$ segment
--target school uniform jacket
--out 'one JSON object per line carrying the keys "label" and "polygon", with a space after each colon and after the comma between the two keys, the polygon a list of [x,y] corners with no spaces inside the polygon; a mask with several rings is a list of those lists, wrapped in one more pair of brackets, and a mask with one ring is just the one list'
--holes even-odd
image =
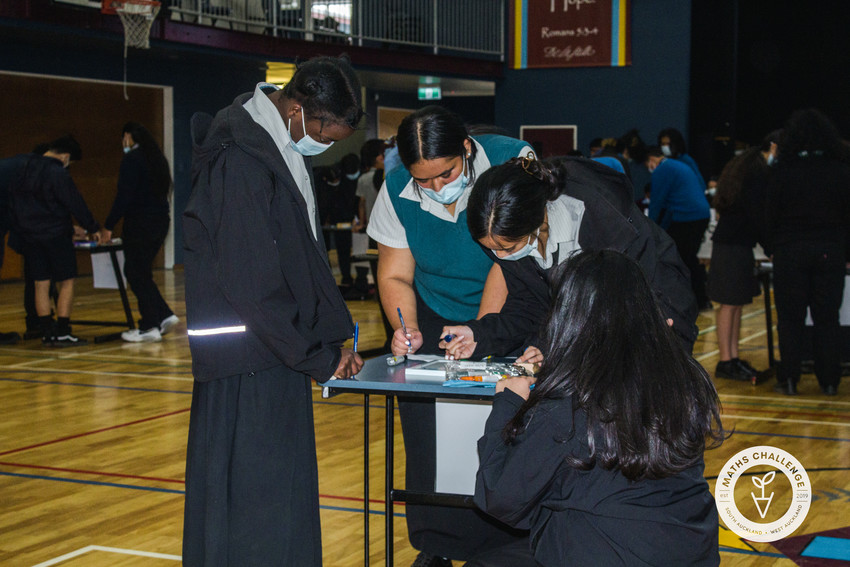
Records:
{"label": "school uniform jacket", "polygon": [[193,192],[183,216],[187,319],[194,377],[200,382],[284,365],[293,371],[322,381],[331,377],[340,361],[340,345],[353,334],[353,322],[333,277],[319,226],[314,227],[319,239],[313,236],[305,200],[270,135],[250,117],[243,105],[253,94],[243,94],[214,117],[199,113],[192,118],[193,152]]}
{"label": "school uniform jacket", "polygon": [[567,457],[588,458],[587,419],[584,410],[575,409],[573,397],[543,400],[534,410],[533,416],[527,418],[526,427],[509,446],[503,441],[502,431],[525,401],[512,391],[506,390],[494,396],[493,407],[478,445],[480,465],[476,477],[474,501],[485,512],[514,527],[531,531],[530,541],[535,560],[543,567],[578,566],[717,566],[720,561],[718,549],[718,512],[705,477],[703,460],[685,470],[663,479],[630,481],[618,469],[606,470],[597,465],[588,470],[573,468],[567,461]]}
{"label": "school uniform jacket", "polygon": [[[697,337],[696,319],[698,314],[687,271],[671,238],[636,207],[632,200],[632,187],[626,177],[610,168],[587,159],[566,157],[548,161],[549,165],[560,170],[562,182],[561,193],[584,202],[584,208],[578,239],[581,249],[609,249],[621,252],[639,263],[666,316],[674,321],[673,327],[690,352]],[[484,250],[500,265],[508,287],[508,297],[501,311],[466,323],[473,331],[477,346],[473,356],[506,355],[531,344],[538,346],[537,334],[548,313],[550,297],[547,270],[542,269],[531,256],[514,261],[499,259],[491,250]]]}

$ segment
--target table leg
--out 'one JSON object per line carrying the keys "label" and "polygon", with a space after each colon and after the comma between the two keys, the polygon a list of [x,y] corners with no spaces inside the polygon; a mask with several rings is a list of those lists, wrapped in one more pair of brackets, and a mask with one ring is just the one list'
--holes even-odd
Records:
{"label": "table leg", "polygon": [[131,330],[135,328],[132,313],[129,302],[126,289],[115,250],[110,249],[109,252],[116,280],[121,297],[128,326]]}
{"label": "table leg", "polygon": [[394,396],[386,395],[386,429],[385,452],[386,459],[385,478],[385,559],[387,567],[392,567],[393,563],[393,505],[392,494],[394,466]]}
{"label": "table leg", "polygon": [[765,315],[767,338],[768,360],[768,365],[769,369],[773,369],[776,364],[774,353],[774,349],[772,325],[771,289],[771,277],[769,272],[763,272],[761,275],[761,281],[764,291],[765,311]]}
{"label": "table leg", "polygon": [[370,468],[369,463],[369,396],[367,393],[364,397],[364,566],[369,567],[370,553],[369,520],[370,522],[369,481]]}

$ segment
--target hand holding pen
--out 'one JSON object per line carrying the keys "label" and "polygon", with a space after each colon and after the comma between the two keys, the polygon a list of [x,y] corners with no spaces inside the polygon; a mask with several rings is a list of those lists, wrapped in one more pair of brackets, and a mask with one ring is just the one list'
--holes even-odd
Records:
{"label": "hand holding pen", "polygon": [[391,351],[393,355],[400,356],[416,352],[423,345],[423,337],[420,331],[413,327],[408,327],[406,324],[400,308],[396,308],[399,316],[400,327],[395,330],[391,343]]}
{"label": "hand holding pen", "polygon": [[353,349],[341,348],[341,353],[340,360],[337,368],[333,374],[333,378],[340,379],[346,379],[355,376],[361,369],[364,363],[361,357],[357,353],[359,337],[359,324],[355,324],[354,339]]}

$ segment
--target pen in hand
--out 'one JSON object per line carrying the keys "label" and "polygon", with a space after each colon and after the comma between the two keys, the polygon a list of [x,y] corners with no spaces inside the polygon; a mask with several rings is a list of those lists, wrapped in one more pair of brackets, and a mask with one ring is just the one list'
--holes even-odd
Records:
{"label": "pen in hand", "polygon": [[[397,307],[397,311],[403,332],[406,338],[408,335],[408,333],[400,307]],[[408,352],[412,351],[411,350],[411,344],[409,340],[404,341],[408,347]]]}

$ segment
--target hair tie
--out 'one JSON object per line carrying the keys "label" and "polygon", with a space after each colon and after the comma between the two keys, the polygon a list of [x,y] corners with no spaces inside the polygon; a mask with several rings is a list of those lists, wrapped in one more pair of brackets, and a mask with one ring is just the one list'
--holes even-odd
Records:
{"label": "hair tie", "polygon": [[540,181],[546,181],[543,167],[535,157],[533,151],[529,151],[527,155],[518,157],[512,159],[522,167],[524,172]]}

